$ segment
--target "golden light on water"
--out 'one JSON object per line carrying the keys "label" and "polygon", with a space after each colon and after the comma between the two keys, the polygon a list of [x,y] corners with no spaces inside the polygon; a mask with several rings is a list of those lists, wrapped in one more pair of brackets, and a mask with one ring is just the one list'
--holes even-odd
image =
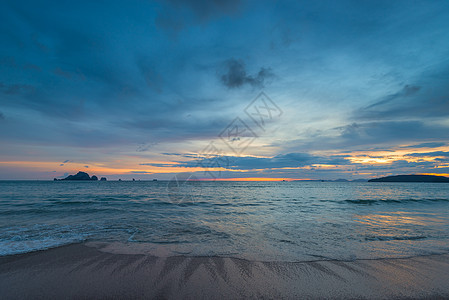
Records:
{"label": "golden light on water", "polygon": [[366,225],[372,226],[374,228],[382,226],[386,226],[390,227],[393,226],[414,225],[420,225],[424,226],[430,222],[439,222],[439,220],[435,218],[435,214],[427,213],[416,213],[408,212],[399,211],[386,214],[378,214],[356,215],[354,216],[354,220],[359,223]]}

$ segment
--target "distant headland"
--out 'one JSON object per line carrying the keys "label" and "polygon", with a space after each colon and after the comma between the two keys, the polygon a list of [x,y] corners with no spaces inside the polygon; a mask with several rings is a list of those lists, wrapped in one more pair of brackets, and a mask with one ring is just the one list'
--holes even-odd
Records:
{"label": "distant headland", "polygon": [[371,179],[367,182],[448,182],[449,184],[449,179],[448,177],[432,175],[397,175],[395,176],[390,176],[379,178],[373,179]]}
{"label": "distant headland", "polygon": [[[94,175],[91,178],[88,173],[80,171],[78,173],[74,175],[70,175],[65,178],[61,179],[54,178],[54,181],[81,181],[98,181],[98,177]],[[102,176],[101,181],[105,181],[107,180],[104,176],[103,178]]]}

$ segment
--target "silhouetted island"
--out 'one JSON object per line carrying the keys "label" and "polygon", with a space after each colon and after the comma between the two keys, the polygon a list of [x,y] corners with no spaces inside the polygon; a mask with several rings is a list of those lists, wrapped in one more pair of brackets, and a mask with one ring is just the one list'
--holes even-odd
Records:
{"label": "silhouetted island", "polygon": [[81,180],[88,181],[97,181],[98,179],[98,177],[94,175],[91,178],[87,173],[79,171],[78,173],[74,175],[70,175],[67,177],[63,179],[58,179],[54,178],[54,181],[77,181]]}
{"label": "silhouetted island", "polygon": [[449,182],[449,177],[430,175],[398,175],[396,176],[390,176],[379,178],[369,180],[368,182]]}

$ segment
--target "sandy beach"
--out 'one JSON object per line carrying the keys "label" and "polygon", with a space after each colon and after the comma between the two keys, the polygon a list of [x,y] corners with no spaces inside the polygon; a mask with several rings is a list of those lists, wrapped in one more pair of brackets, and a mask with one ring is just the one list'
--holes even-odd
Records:
{"label": "sandy beach", "polygon": [[97,247],[76,244],[32,253],[0,257],[0,283],[1,297],[5,299],[55,299],[62,298],[69,299],[104,298],[127,299],[145,298],[168,299],[237,299],[250,298],[287,299],[310,298],[366,298],[370,299],[395,298],[449,298],[449,254],[395,259],[361,260],[351,261],[275,262],[250,261],[233,258],[211,257],[160,257],[138,254],[116,254],[103,251]]}

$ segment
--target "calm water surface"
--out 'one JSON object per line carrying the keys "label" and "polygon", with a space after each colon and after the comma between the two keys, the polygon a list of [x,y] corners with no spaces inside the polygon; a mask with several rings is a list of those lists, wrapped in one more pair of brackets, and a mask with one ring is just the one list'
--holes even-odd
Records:
{"label": "calm water surface", "polygon": [[443,253],[449,252],[449,184],[439,183],[365,183],[307,182],[193,182],[189,188],[174,191],[189,194],[184,198],[169,198],[167,187],[167,182],[57,182],[35,181],[0,181],[0,255],[28,252],[83,241],[115,242],[149,253],[163,250],[170,255],[190,255],[229,256],[261,260],[301,261],[323,259],[343,259],[397,257]]}

